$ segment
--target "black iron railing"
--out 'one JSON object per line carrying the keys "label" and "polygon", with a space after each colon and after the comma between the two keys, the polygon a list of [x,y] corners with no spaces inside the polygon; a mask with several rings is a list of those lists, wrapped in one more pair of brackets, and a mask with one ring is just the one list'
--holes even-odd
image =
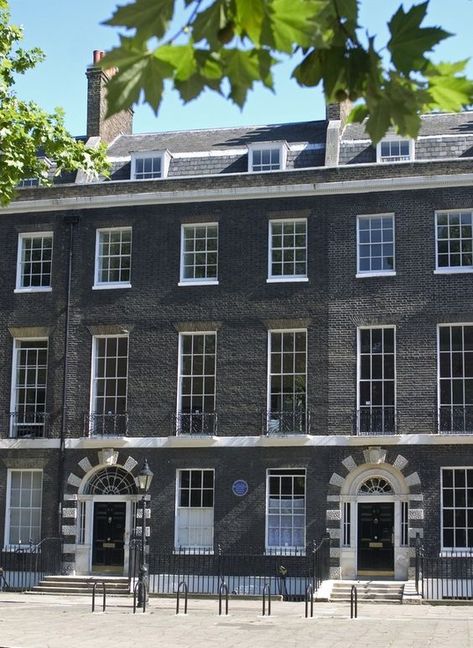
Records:
{"label": "black iron railing", "polygon": [[[320,586],[321,582],[329,577],[329,554],[330,540],[328,536],[324,536],[321,542],[303,550],[284,550],[260,552],[249,550],[236,552],[227,552],[218,547],[215,551],[183,548],[175,549],[151,549],[148,554],[150,592],[159,593],[176,593],[180,583],[185,583],[189,593],[218,595],[220,584],[225,581],[232,595],[253,595],[262,596],[265,585],[269,585],[272,593],[281,595],[286,600],[303,600],[309,583],[316,591]],[[129,574],[131,585],[137,580],[140,561],[140,543],[132,543],[129,565],[130,569]]]}
{"label": "black iron railing", "polygon": [[48,436],[49,426],[49,413],[39,411],[35,412],[13,412],[9,413],[9,433],[12,438],[42,438]]}
{"label": "black iron railing", "polygon": [[269,411],[263,413],[263,434],[280,434],[284,435],[299,434],[310,434],[310,412],[306,410],[292,410],[288,411]]}
{"label": "black iron railing", "polygon": [[415,569],[415,579],[417,592],[426,600],[473,600],[473,549],[465,551],[443,551],[439,554],[430,556],[426,555],[423,547],[418,540],[416,546]]}
{"label": "black iron railing", "polygon": [[357,420],[356,431],[358,435],[363,436],[368,435],[387,435],[396,434],[396,414],[394,406],[362,406],[357,412]]}
{"label": "black iron railing", "polygon": [[473,405],[442,405],[439,407],[438,418],[438,431],[442,434],[473,434]]}
{"label": "black iron railing", "polygon": [[120,414],[108,413],[104,414],[100,413],[84,414],[84,432],[85,436],[100,437],[120,437],[128,435],[128,413],[118,413]]}
{"label": "black iron railing", "polygon": [[30,590],[48,575],[60,574],[62,567],[62,538],[46,538],[37,543],[31,542],[19,545],[8,545],[0,551],[0,589],[19,591],[26,591]]}
{"label": "black iron railing", "polygon": [[174,417],[173,433],[177,435],[203,435],[212,436],[217,434],[217,412],[181,412]]}

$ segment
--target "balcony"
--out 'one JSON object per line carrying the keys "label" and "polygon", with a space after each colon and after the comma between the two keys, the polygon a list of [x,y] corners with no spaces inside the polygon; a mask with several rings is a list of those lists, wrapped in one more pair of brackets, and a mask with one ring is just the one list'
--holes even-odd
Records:
{"label": "balcony", "polygon": [[102,414],[93,413],[84,415],[84,435],[92,437],[122,437],[128,435],[128,413],[122,413],[116,414],[112,413]]}
{"label": "balcony", "polygon": [[174,418],[173,433],[177,436],[188,435],[213,436],[217,434],[217,412],[179,412]]}
{"label": "balcony", "polygon": [[442,405],[439,407],[438,418],[438,432],[441,434],[473,434],[473,405]]}
{"label": "balcony", "polygon": [[310,434],[310,412],[305,410],[292,410],[290,411],[271,411],[263,413],[263,434],[270,435],[305,435]]}
{"label": "balcony", "polygon": [[362,436],[392,435],[397,433],[397,424],[395,406],[364,406],[357,411],[356,434]]}
{"label": "balcony", "polygon": [[44,438],[48,436],[49,428],[49,414],[45,412],[13,412],[9,414],[9,422],[10,438],[27,439]]}

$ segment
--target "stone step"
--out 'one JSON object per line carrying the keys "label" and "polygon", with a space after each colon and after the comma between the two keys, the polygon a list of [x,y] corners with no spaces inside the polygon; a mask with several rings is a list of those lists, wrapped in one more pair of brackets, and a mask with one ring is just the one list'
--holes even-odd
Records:
{"label": "stone step", "polygon": [[[88,589],[69,587],[57,587],[37,585],[28,593],[33,594],[80,595],[92,595],[92,588]],[[130,592],[123,590],[115,590],[111,591],[107,589],[107,596],[130,596]],[[102,590],[96,589],[96,597],[101,598],[103,593]]]}
{"label": "stone step", "polygon": [[107,595],[120,596],[129,596],[128,578],[121,576],[97,575],[73,576],[51,575],[45,577],[40,583],[33,588],[32,593],[43,594],[76,595],[90,595],[93,590],[94,584],[96,584],[96,596],[103,596],[102,582],[105,586]]}
{"label": "stone step", "polygon": [[97,582],[124,583],[128,583],[128,578],[123,576],[115,576],[103,575],[105,576],[95,575],[49,575],[44,577],[44,581],[55,581],[60,580],[66,582],[88,582],[88,583],[97,581]]}
{"label": "stone step", "polygon": [[404,582],[360,581],[336,581],[332,583],[332,587],[329,599],[338,602],[350,602],[351,598],[351,591],[353,586],[356,587],[358,602],[372,602],[401,603],[404,589]]}

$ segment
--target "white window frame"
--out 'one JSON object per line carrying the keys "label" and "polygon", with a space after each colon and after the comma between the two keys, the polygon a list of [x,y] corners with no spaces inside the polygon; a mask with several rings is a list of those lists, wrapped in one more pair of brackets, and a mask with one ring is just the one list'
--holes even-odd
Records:
{"label": "white window frame", "polygon": [[[180,549],[201,550],[208,554],[212,554],[214,549],[215,519],[215,469],[211,468],[200,468],[195,467],[191,468],[181,468],[176,470],[175,489],[175,514],[174,537],[174,546],[176,552]],[[199,471],[202,473],[208,471],[213,473],[213,495],[212,518],[212,537],[211,542],[207,545],[179,545],[177,541],[178,540],[179,526],[179,515],[178,511],[182,509],[191,508],[210,511],[210,507],[182,507],[179,505],[180,487],[180,477],[181,473],[187,471]]]}
{"label": "white window frame", "polygon": [[[218,277],[219,271],[219,257],[220,235],[220,229],[219,224],[216,220],[212,222],[192,223],[185,223],[181,225],[180,248],[180,279],[177,286],[187,286],[218,285],[219,281]],[[185,231],[192,228],[197,228],[199,227],[216,227],[217,231],[217,269],[217,276],[209,278],[184,278],[185,256]],[[204,254],[208,254],[207,249]]]}
{"label": "white window frame", "polygon": [[[356,278],[360,278],[386,276],[396,276],[396,249],[395,240],[396,236],[395,221],[395,214],[392,212],[385,212],[387,213],[365,214],[361,214],[357,216],[356,227],[357,267]],[[393,241],[392,240],[393,251],[393,269],[365,270],[360,270],[360,264],[361,260],[360,253],[360,247],[361,243],[360,238],[360,221],[381,218],[392,217]],[[383,241],[378,244],[383,245]],[[373,245],[371,241],[369,245]]]}
{"label": "white window frame", "polygon": [[[94,271],[94,284],[92,287],[93,290],[132,288],[131,279],[133,248],[133,234],[131,226],[125,226],[123,227],[110,227],[98,228],[96,231],[95,256]],[[101,269],[99,261],[100,241],[102,234],[114,232],[123,232],[130,231],[130,281],[116,281],[106,282],[100,281],[100,273]],[[129,256],[120,254],[120,256]]]}
{"label": "white window frame", "polygon": [[[131,152],[131,179],[138,181],[147,181],[152,180],[165,179],[168,175],[170,163],[172,156],[168,149],[161,151],[149,151]],[[136,172],[137,160],[145,159],[147,158],[156,159],[160,159],[161,163],[161,172],[159,176],[148,178],[136,178],[137,170]]]}
{"label": "white window frame", "polygon": [[[360,435],[359,427],[360,423],[358,415],[361,411],[361,332],[367,330],[388,329],[392,329],[394,334],[393,354],[394,362],[394,432],[381,434],[381,436],[392,436],[398,433],[397,426],[397,340],[397,327],[394,325],[373,325],[371,326],[361,326],[357,328],[357,355],[356,394],[357,412],[356,431],[358,435],[368,437],[377,435]],[[379,407],[386,408],[385,404]],[[373,380],[371,377],[371,383]]]}
{"label": "white window frame", "polygon": [[[89,431],[93,436],[94,426],[92,416],[101,414],[96,409],[96,399],[97,395],[96,386],[97,377],[96,373],[97,351],[98,339],[123,338],[127,338],[127,348],[126,381],[125,411],[123,414],[127,413],[129,373],[129,335],[125,333],[126,334],[94,335],[92,338],[92,342],[90,388],[90,397],[89,408],[90,420]],[[121,414],[121,412],[114,411],[116,412],[111,412],[111,416]]]}
{"label": "white window frame", "polygon": [[[473,465],[467,466],[462,465],[458,466],[440,466],[440,476],[439,480],[440,486],[440,543],[441,551],[451,553],[461,552],[463,556],[467,551],[469,555],[473,555],[473,547],[453,547],[445,546],[443,542],[444,520],[444,508],[443,501],[444,497],[443,480],[443,470],[473,470]],[[452,507],[454,511],[456,507]],[[464,508],[468,510],[467,506]]]}
{"label": "white window frame", "polygon": [[[436,210],[435,213],[435,267],[434,274],[465,274],[473,272],[473,262],[471,266],[439,266],[438,247],[438,215],[444,215],[470,213],[472,217],[472,227],[473,225],[473,208],[467,208],[465,209],[458,209]],[[472,247],[473,245],[473,235],[472,237]]]}
{"label": "white window frame", "polygon": [[[308,282],[308,222],[306,218],[288,218],[284,219],[271,219],[268,223],[268,275],[266,283],[279,283],[302,282]],[[274,223],[283,225],[287,223],[305,223],[305,251],[306,255],[305,260],[306,271],[304,275],[272,275],[273,254],[272,237]]]}
{"label": "white window frame", "polygon": [[[11,377],[10,411],[11,414],[16,413],[17,400],[16,395],[18,362],[18,350],[19,348],[18,343],[23,341],[32,342],[47,342],[46,355],[47,355],[46,370],[46,400],[47,398],[47,387],[49,363],[49,339],[46,337],[18,337],[13,340],[12,370]],[[11,438],[17,438],[14,433],[15,422],[11,417],[9,433]],[[44,412],[46,414],[46,408]]]}
{"label": "white window frame", "polygon": [[[199,335],[213,335],[215,340],[215,351],[214,384],[214,407],[212,412],[202,412],[203,414],[207,413],[216,416],[216,407],[217,387],[216,383],[217,379],[217,331],[191,331],[187,332],[180,332],[178,340],[178,377],[177,392],[176,415],[176,421],[178,421],[182,413],[182,381],[183,375],[182,371],[183,341],[184,337]],[[207,376],[207,374],[203,374],[202,376]]]}
{"label": "white window frame", "polygon": [[29,541],[23,542],[19,545],[10,543],[11,511],[11,489],[12,473],[15,472],[41,473],[41,499],[40,506],[35,508],[39,508],[40,512],[40,521],[39,540],[41,539],[42,519],[42,514],[43,492],[44,485],[43,470],[41,469],[20,468],[18,469],[8,469],[7,476],[6,501],[5,506],[5,524],[4,543],[4,547],[7,551],[10,548],[15,549],[19,546],[29,546]]}
{"label": "white window frame", "polygon": [[[273,173],[279,171],[283,171],[286,169],[287,161],[288,145],[286,141],[268,141],[266,142],[263,141],[259,142],[255,142],[248,144],[248,173]],[[255,151],[262,151],[264,150],[279,150],[279,159],[280,161],[278,169],[262,170],[253,170],[253,156]]]}
{"label": "white window frame", "polygon": [[[399,136],[400,135],[390,134],[382,139],[376,146],[376,153],[377,163],[386,164],[399,163],[403,163],[413,161],[415,158],[415,140]],[[393,156],[383,157],[381,153],[382,148],[382,144],[388,142],[409,142],[409,157],[405,159],[395,159],[400,156]]]}
{"label": "white window frame", "polygon": [[[48,292],[52,292],[52,269],[54,246],[54,235],[52,231],[43,231],[39,232],[23,232],[18,235],[17,259],[16,276],[16,286],[14,290],[15,293]],[[34,239],[45,238],[50,236],[51,240],[51,261],[50,286],[22,286],[23,251],[24,241],[27,239]]]}
{"label": "white window frame", "polygon": [[[307,470],[304,468],[278,468],[274,467],[266,470],[266,489],[265,498],[266,502],[265,509],[265,547],[267,553],[288,552],[295,552],[304,551],[306,546],[307,518]],[[270,477],[273,476],[281,477],[281,474],[277,474],[272,475],[273,471],[281,473],[283,470],[286,477],[300,477],[303,475],[296,475],[294,471],[303,471],[304,483],[304,514],[303,537],[303,545],[269,545],[269,511],[270,489]],[[294,526],[291,531],[294,533]]]}
{"label": "white window frame", "polygon": [[[273,375],[271,371],[272,337],[273,334],[296,333],[304,333],[306,342],[305,347],[305,389],[305,412],[306,434],[308,433],[308,401],[307,385],[308,377],[307,369],[308,365],[308,330],[305,328],[293,328],[291,329],[274,329],[268,330],[267,345],[267,422],[267,432],[270,433],[271,420],[270,415],[272,411],[271,408],[271,379]],[[281,376],[286,375],[300,375],[298,374],[285,374],[281,373]]]}
{"label": "white window frame", "polygon": [[39,187],[40,182],[38,177],[34,177],[30,177],[24,178],[20,180],[17,186],[18,189],[35,188]]}
{"label": "white window frame", "polygon": [[[442,328],[461,327],[473,327],[473,322],[449,322],[437,324],[437,418],[438,432],[441,433],[441,408],[442,404],[441,399],[441,383],[440,360],[440,331]],[[466,407],[467,405],[464,401],[462,407]],[[467,431],[460,433],[468,435]],[[450,406],[455,407],[453,403]],[[463,348],[462,355],[465,351]],[[453,435],[453,432],[449,433]],[[463,379],[465,379],[464,375]]]}

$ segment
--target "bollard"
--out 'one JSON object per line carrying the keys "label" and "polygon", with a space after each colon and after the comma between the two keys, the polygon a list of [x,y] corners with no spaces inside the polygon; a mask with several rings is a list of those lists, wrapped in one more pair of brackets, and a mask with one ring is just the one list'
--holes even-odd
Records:
{"label": "bollard", "polygon": [[268,613],[267,616],[271,616],[271,591],[270,584],[266,583],[263,588],[262,609],[262,616],[266,616],[266,593],[267,595],[268,609]]}
{"label": "bollard", "polygon": [[313,596],[314,593],[312,584],[309,584],[306,589],[305,592],[305,618],[308,618],[309,604],[309,599],[310,601],[310,617],[313,618],[314,603]]}
{"label": "bollard", "polygon": [[97,585],[102,585],[103,591],[103,600],[102,611],[105,612],[106,608],[106,585],[104,581],[100,583],[96,581],[93,585],[92,594],[92,612],[96,611],[95,610],[95,597]]}
{"label": "bollard", "polygon": [[225,595],[225,615],[228,615],[228,600],[229,596],[228,587],[224,582],[222,582],[219,589],[219,615],[222,615],[222,598],[223,592]]}
{"label": "bollard", "polygon": [[357,589],[355,585],[353,585],[351,589],[350,606],[350,619],[357,618]]}
{"label": "bollard", "polygon": [[184,614],[187,614],[188,600],[188,587],[185,581],[181,581],[178,585],[177,591],[176,602],[176,614],[177,616],[180,612],[180,598],[181,586],[183,587],[184,595],[185,596],[184,603]]}

